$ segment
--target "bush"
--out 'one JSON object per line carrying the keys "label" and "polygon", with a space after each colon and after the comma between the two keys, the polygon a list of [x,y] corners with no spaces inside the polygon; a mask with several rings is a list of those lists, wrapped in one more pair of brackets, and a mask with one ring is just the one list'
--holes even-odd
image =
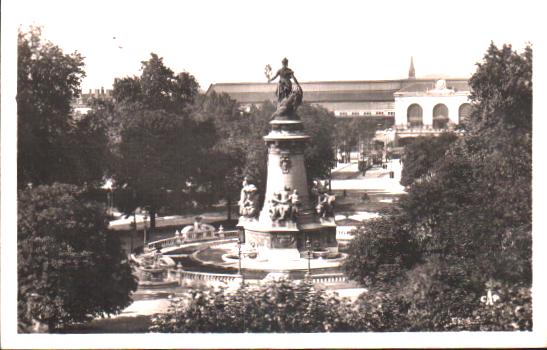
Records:
{"label": "bush", "polygon": [[[356,302],[358,316],[354,321],[355,329],[370,331],[493,331],[532,330],[532,309],[530,288],[524,285],[514,285],[489,280],[486,284],[478,281],[468,280],[468,276],[452,266],[453,261],[444,262],[438,259],[432,259],[425,263],[417,265],[396,281],[378,282],[366,293],[362,294]],[[486,304],[489,289],[492,295],[492,304]]]}
{"label": "bush", "polygon": [[173,300],[167,313],[158,316],[152,320],[153,326],[149,329],[154,332],[216,332],[231,333],[254,332],[316,332],[351,331],[356,327],[350,303],[346,300],[329,295],[324,291],[316,288],[310,283],[305,281],[298,284],[282,279],[258,286],[252,286],[244,285],[234,291],[224,288],[201,291],[192,291],[181,297]]}
{"label": "bush", "polygon": [[417,242],[411,234],[410,228],[404,216],[394,216],[390,217],[384,217],[367,221],[359,230],[357,234],[350,244],[348,250],[348,257],[344,263],[343,267],[349,278],[368,286],[376,282],[394,280],[420,260],[420,255]]}

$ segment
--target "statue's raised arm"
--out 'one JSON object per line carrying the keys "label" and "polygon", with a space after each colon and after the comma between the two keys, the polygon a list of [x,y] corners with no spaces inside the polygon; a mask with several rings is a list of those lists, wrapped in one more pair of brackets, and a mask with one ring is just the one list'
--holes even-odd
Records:
{"label": "statue's raised arm", "polygon": [[[279,69],[273,77],[270,77],[271,69],[270,65],[266,66],[266,74],[269,83],[279,77],[278,85],[276,90],[277,102],[278,100],[277,110],[272,117],[273,118],[284,116],[289,119],[293,119],[297,118],[296,114],[296,110],[302,101],[303,95],[302,90],[292,70],[288,66],[288,59],[284,58],[282,61],[282,68]],[[297,87],[293,90],[291,79],[294,80]]]}

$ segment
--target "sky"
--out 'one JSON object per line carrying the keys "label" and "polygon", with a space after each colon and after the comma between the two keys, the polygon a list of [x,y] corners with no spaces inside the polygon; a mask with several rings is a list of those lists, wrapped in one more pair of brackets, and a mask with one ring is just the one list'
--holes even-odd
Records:
{"label": "sky", "polygon": [[474,72],[476,62],[481,60],[491,40],[497,44],[510,43],[516,48],[523,48],[526,42],[533,42],[537,22],[531,19],[539,15],[529,1],[326,1],[168,1],[164,0],[148,1],[60,1],[20,0],[12,4],[16,14],[14,21],[26,28],[30,25],[43,26],[43,36],[58,45],[66,52],[79,51],[85,58],[87,76],[81,85],[84,90],[111,86],[114,78],[139,74],[140,62],[148,59],[152,51],[163,57],[166,65],[176,72],[187,71],[194,75],[205,91],[211,83],[228,82],[265,82],[264,68],[267,63],[277,70],[283,57],[289,57],[289,64],[300,81],[398,79],[407,77],[411,55],[414,59],[417,77],[445,76],[468,77]]}

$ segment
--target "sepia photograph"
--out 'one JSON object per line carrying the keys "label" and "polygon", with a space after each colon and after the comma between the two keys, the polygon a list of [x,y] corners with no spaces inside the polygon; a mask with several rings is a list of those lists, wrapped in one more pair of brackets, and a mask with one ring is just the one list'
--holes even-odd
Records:
{"label": "sepia photograph", "polygon": [[544,154],[546,59],[541,6],[532,1],[233,1],[11,0],[2,2],[1,269],[2,348],[396,348],[547,347],[545,264],[545,166]]}

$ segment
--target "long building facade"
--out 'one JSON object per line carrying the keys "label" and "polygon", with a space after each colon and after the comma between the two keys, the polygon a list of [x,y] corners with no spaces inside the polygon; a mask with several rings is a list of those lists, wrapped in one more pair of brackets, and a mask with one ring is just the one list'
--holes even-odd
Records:
{"label": "long building facade", "polygon": [[[304,93],[304,102],[321,106],[334,113],[337,118],[365,118],[378,121],[381,130],[377,132],[378,140],[393,147],[399,146],[406,139],[429,134],[437,134],[451,129],[469,115],[471,107],[469,99],[470,91],[467,78],[431,79],[416,78],[412,58],[408,77],[404,79],[392,80],[304,82],[300,83]],[[242,109],[247,110],[253,105],[258,106],[267,101],[274,101],[276,84],[260,83],[218,83],[210,86],[207,92],[226,93],[237,101]]]}

